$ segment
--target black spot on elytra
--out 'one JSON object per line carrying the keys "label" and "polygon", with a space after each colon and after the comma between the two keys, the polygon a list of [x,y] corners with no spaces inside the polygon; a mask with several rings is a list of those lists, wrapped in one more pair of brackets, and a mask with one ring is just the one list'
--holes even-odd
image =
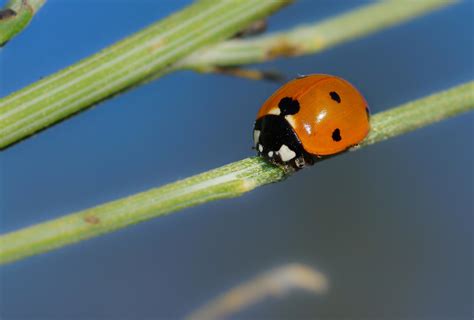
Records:
{"label": "black spot on elytra", "polygon": [[340,130],[341,129],[337,128],[333,131],[332,135],[332,139],[337,142],[341,141],[342,139],[341,135],[340,134]]}
{"label": "black spot on elytra", "polygon": [[299,112],[300,108],[299,102],[295,99],[293,99],[290,97],[285,97],[280,100],[280,101],[278,105],[280,109],[281,113],[281,116],[292,115],[293,115]]}
{"label": "black spot on elytra", "polygon": [[342,102],[341,101],[341,99],[337,92],[333,91],[329,93],[332,99],[338,103]]}

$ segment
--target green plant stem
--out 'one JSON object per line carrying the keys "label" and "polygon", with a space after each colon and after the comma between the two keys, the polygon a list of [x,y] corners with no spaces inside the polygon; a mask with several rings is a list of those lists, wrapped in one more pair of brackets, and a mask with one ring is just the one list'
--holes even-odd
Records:
{"label": "green plant stem", "polygon": [[43,128],[69,116],[139,82],[150,75],[168,66],[201,47],[218,42],[234,34],[251,22],[263,18],[291,1],[285,0],[256,0],[201,0],[179,12],[76,64],[0,100],[0,148],[3,148]]}
{"label": "green plant stem", "polygon": [[326,19],[320,22],[304,25],[285,32],[277,32],[272,34],[246,39],[234,39],[209,47],[204,48],[180,61],[173,67],[177,69],[190,69],[201,72],[220,72],[219,67],[236,66],[247,64],[263,62],[280,57],[296,56],[316,53],[341,43],[359,38],[403,22],[434,10],[454,3],[454,1],[440,0],[426,0],[422,1],[402,0],[390,0],[373,3],[340,15]]}
{"label": "green plant stem", "polygon": [[25,28],[29,23],[33,17],[37,12],[44,4],[46,0],[11,0],[4,9],[1,10],[0,27],[0,47],[10,40]]}
{"label": "green plant stem", "polygon": [[[280,181],[289,175],[283,169],[269,164],[258,157],[251,157],[192,177],[111,202],[16,231],[0,236],[0,263],[6,263],[61,247],[75,242],[87,239],[143,221],[172,213],[185,208],[220,199],[236,197],[263,185]],[[414,130],[446,118],[460,114],[474,109],[474,81],[472,81],[375,115],[371,119],[371,130],[368,136],[361,144],[359,148]]]}
{"label": "green plant stem", "polygon": [[189,53],[203,46],[228,37],[252,21],[264,16],[287,2],[273,1],[254,1],[250,8],[244,11],[240,11],[250,0],[228,4],[224,1],[201,1],[171,17],[148,28],[91,57],[0,100],[0,150],[36,132],[127,88],[152,80],[179,69],[190,69],[202,72],[222,72],[220,67],[267,61],[280,56],[289,56],[315,53],[342,42],[351,40],[385,28],[451,3],[443,0],[427,0],[421,1],[391,0],[364,6],[359,9],[326,20],[322,22],[297,28],[291,31],[245,40],[232,40],[208,49],[203,49],[186,58]]}

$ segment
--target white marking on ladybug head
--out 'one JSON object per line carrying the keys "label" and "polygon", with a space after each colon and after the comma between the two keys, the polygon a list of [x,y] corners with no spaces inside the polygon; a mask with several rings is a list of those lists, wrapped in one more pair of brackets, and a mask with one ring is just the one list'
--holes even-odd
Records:
{"label": "white marking on ladybug head", "polygon": [[254,130],[254,146],[256,147],[259,141],[260,133],[261,133],[260,130]]}
{"label": "white marking on ladybug head", "polygon": [[258,150],[261,152],[263,152],[263,147],[260,143],[258,146]]}
{"label": "white marking on ladybug head", "polygon": [[295,163],[298,168],[303,168],[305,166],[305,162],[304,158],[300,157],[296,159],[295,158]]}
{"label": "white marking on ladybug head", "polygon": [[269,151],[268,154],[269,157],[273,157],[274,153],[273,151]]}
{"label": "white marking on ladybug head", "polygon": [[281,114],[281,110],[277,107],[275,108],[274,108],[269,111],[268,110],[268,114],[276,115],[280,115]]}
{"label": "white marking on ladybug head", "polygon": [[285,145],[283,144],[280,148],[278,152],[282,161],[285,162],[286,162],[292,159],[296,156],[296,153],[289,148]]}

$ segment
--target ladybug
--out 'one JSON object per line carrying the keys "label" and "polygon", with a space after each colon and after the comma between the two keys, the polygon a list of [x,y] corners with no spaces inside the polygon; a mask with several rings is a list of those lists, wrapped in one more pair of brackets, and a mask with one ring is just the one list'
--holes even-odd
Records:
{"label": "ladybug", "polygon": [[356,145],[364,139],[370,130],[369,119],[370,115],[368,105],[364,97],[355,87],[345,80],[335,76],[320,74],[315,74],[299,77],[289,82],[277,90],[262,106],[258,113],[254,128],[254,145],[259,155],[272,163],[283,167],[287,170],[298,170],[308,165],[312,165],[317,161],[326,157],[340,153]]}

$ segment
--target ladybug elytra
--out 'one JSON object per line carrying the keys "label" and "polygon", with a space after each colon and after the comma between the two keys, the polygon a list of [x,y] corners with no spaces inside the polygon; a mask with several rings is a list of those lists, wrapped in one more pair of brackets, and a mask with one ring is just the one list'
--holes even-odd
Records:
{"label": "ladybug elytra", "polygon": [[369,131],[369,109],[366,101],[359,91],[347,81],[334,76],[321,74],[315,74],[297,78],[289,82],[277,90],[262,106],[258,113],[254,128],[254,143],[259,155],[271,162],[278,165],[296,170],[315,163],[319,159],[342,152],[356,145],[365,138]]}

